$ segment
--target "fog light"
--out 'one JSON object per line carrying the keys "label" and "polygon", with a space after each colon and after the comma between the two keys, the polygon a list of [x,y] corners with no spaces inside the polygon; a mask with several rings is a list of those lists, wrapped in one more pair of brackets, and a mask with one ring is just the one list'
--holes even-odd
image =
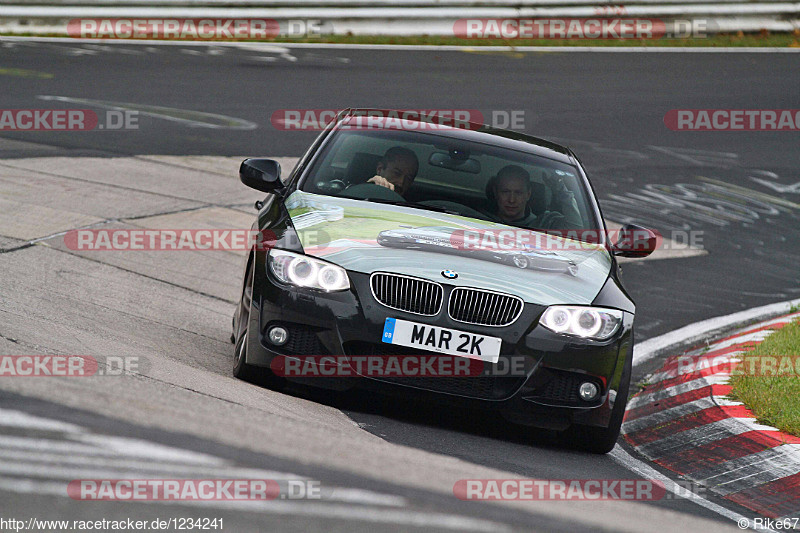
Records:
{"label": "fog light", "polygon": [[268,335],[269,341],[273,344],[277,346],[281,346],[285,344],[288,340],[288,333],[286,329],[280,326],[276,326],[269,329]]}
{"label": "fog light", "polygon": [[589,382],[585,382],[580,385],[579,390],[579,395],[582,400],[586,401],[590,401],[596,398],[598,394],[598,387],[593,383]]}

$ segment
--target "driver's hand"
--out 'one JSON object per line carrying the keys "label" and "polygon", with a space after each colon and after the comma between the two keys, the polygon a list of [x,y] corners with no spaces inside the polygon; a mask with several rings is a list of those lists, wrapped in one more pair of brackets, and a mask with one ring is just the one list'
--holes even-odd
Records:
{"label": "driver's hand", "polygon": [[379,175],[375,175],[366,182],[370,183],[385,187],[393,191],[394,191],[395,187],[391,182]]}

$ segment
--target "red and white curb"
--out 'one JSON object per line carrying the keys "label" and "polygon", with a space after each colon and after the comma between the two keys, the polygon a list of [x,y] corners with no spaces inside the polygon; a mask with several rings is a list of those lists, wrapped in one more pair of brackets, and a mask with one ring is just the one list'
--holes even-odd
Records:
{"label": "red and white curb", "polygon": [[725,399],[731,388],[728,384],[730,370],[735,367],[741,355],[775,331],[799,317],[800,313],[794,313],[744,328],[707,346],[667,358],[663,367],[648,380],[651,384],[629,401],[622,431],[625,439],[635,450],[656,463],[704,486],[726,499],[771,518],[800,517],[800,438],[781,432],[775,428],[758,424],[753,413],[742,404]]}

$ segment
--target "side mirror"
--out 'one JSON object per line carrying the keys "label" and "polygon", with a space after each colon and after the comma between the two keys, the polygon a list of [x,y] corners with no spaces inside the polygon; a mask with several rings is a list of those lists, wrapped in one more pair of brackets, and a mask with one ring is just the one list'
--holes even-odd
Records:
{"label": "side mirror", "polygon": [[613,254],[624,257],[639,258],[647,257],[658,247],[661,236],[656,232],[638,225],[632,224],[628,224],[619,229],[619,237],[612,247]]}
{"label": "side mirror", "polygon": [[260,191],[270,193],[284,188],[284,184],[280,181],[280,165],[277,161],[269,159],[250,158],[244,160],[240,167],[239,173],[241,182],[247,186]]}

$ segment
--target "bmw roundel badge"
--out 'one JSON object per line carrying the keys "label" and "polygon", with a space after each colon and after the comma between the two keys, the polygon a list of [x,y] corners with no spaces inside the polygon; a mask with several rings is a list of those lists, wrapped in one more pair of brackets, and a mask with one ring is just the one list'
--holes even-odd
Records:
{"label": "bmw roundel badge", "polygon": [[453,270],[452,270],[446,269],[448,270],[443,270],[441,273],[443,277],[450,279],[454,279],[458,277],[458,273]]}

